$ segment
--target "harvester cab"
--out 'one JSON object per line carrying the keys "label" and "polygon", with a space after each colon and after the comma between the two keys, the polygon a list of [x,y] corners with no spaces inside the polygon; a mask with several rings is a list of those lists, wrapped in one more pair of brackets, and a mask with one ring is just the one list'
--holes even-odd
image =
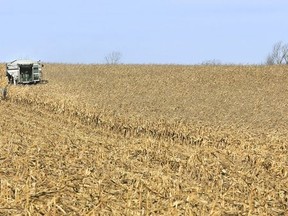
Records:
{"label": "harvester cab", "polygon": [[41,82],[42,74],[42,70],[43,64],[40,63],[40,61],[24,60],[16,60],[6,64],[6,75],[10,84],[16,84],[14,85],[21,84],[33,84]]}

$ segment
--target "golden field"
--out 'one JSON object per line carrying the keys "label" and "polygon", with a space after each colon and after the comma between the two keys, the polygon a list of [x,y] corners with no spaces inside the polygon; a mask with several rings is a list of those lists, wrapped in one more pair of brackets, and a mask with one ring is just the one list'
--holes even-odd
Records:
{"label": "golden field", "polygon": [[[189,66],[167,65],[87,65],[46,64],[43,70],[47,84],[8,87],[8,99],[0,102],[0,215],[288,215],[288,205],[288,66]],[[1,65],[1,86],[5,85],[4,74],[4,65]]]}

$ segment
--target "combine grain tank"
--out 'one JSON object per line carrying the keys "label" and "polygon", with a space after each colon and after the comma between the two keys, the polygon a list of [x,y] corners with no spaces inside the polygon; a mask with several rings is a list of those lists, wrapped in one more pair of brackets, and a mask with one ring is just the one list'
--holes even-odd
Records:
{"label": "combine grain tank", "polygon": [[6,74],[10,83],[19,84],[30,84],[37,83],[41,82],[42,73],[42,69],[43,65],[39,61],[25,60],[16,60],[6,64]]}

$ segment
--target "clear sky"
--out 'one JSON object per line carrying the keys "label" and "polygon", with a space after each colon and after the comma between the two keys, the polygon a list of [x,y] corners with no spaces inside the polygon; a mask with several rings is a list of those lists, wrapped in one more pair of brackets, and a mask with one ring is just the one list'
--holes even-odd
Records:
{"label": "clear sky", "polygon": [[214,59],[218,60],[223,63],[248,64],[259,64],[264,62],[267,55],[272,49],[273,44],[279,41],[288,42],[288,0],[282,0],[134,0],[0,0],[0,24],[1,28],[0,43],[0,62],[5,62],[20,58],[40,59],[45,62],[80,63],[105,63],[105,56],[114,51],[122,52],[121,63],[144,64],[152,63],[159,64],[195,64]]}

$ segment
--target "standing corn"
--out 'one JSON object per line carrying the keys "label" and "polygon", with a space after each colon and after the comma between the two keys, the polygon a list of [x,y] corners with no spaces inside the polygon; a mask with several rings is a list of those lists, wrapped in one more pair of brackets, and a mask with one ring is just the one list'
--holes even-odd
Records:
{"label": "standing corn", "polygon": [[4,100],[7,98],[7,86],[3,87],[5,88],[1,88],[1,99]]}

